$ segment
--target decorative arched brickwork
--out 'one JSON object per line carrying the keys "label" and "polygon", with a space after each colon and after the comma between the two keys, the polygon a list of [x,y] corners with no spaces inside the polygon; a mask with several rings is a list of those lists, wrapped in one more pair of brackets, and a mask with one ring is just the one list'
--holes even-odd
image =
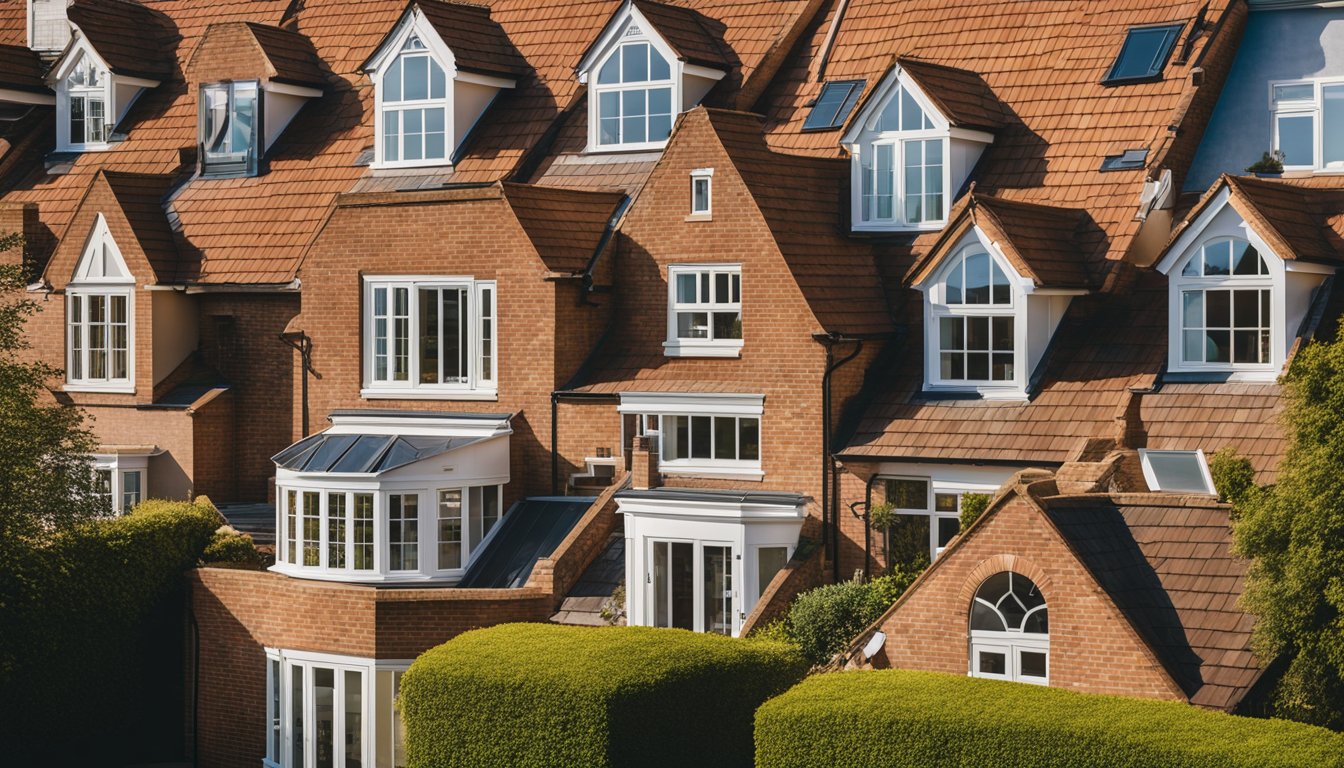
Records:
{"label": "decorative arched brickwork", "polygon": [[1011,571],[1026,577],[1036,584],[1049,603],[1052,588],[1050,576],[1036,563],[1019,555],[1009,554],[996,554],[979,562],[970,572],[961,587],[959,595],[962,604],[967,612],[975,594],[981,584],[990,577],[1000,572]]}

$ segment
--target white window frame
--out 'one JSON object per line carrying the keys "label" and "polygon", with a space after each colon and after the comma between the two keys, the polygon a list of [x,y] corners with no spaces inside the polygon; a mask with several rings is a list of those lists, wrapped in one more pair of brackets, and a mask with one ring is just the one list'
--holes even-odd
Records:
{"label": "white window frame", "polygon": [[[602,53],[581,76],[581,82],[586,82],[589,88],[588,151],[596,153],[659,150],[666,145],[668,139],[639,142],[621,142],[606,144],[600,143],[600,112],[601,94],[640,90],[647,91],[664,88],[670,89],[670,120],[673,125],[681,111],[684,71],[684,65],[670,46],[657,35],[649,32],[652,28],[636,11],[625,22],[617,27],[621,31],[610,39]],[[647,44],[668,62],[669,80],[648,80],[635,83],[598,84],[598,74],[610,58],[626,44]],[[628,33],[632,24],[638,29],[632,34]],[[648,99],[646,92],[646,121]]]}
{"label": "white window frame", "polygon": [[[1029,374],[1026,370],[1028,337],[1028,303],[1023,283],[1029,282],[1021,277],[993,245],[983,242],[977,229],[976,236],[954,251],[935,272],[931,280],[917,287],[925,293],[925,388],[932,391],[950,391],[975,392],[988,399],[997,398],[1015,399],[1024,397]],[[993,317],[1013,317],[1013,378],[1006,380],[943,379],[941,373],[941,343],[940,320],[946,317],[989,317],[992,329]],[[961,265],[965,257],[984,252],[1007,278],[1010,295],[1009,304],[949,304],[946,284],[950,270]]]}
{"label": "white window frame", "polygon": [[92,454],[92,467],[95,472],[108,472],[110,477],[109,490],[111,497],[110,509],[113,514],[122,515],[129,512],[126,495],[127,475],[138,475],[138,494],[135,501],[129,506],[145,501],[148,497],[147,490],[148,468],[148,454]]}
{"label": "white window frame", "polygon": [[[1003,631],[976,629],[968,629],[968,676],[1002,680],[1041,685],[1049,685],[1049,671],[1052,664],[1049,652],[1049,634],[1026,632],[1020,629]],[[1042,677],[1022,673],[1021,656],[1023,652],[1044,654],[1046,658],[1046,675]],[[979,654],[981,650],[996,653],[1002,653],[1005,657],[1005,672],[1001,674],[982,672],[979,667]],[[968,609],[968,618],[980,596],[978,586]],[[1049,600],[1040,605],[1027,613],[1049,609]],[[1019,573],[1010,572],[1015,576],[1028,578]]]}
{"label": "white window frame", "polygon": [[[1268,86],[1268,104],[1270,113],[1272,144],[1274,149],[1280,148],[1279,121],[1280,117],[1311,117],[1313,130],[1312,147],[1313,155],[1311,164],[1284,165],[1285,171],[1308,171],[1330,173],[1344,173],[1344,160],[1336,161],[1336,165],[1328,166],[1324,164],[1324,88],[1332,86],[1344,86],[1344,78],[1311,78],[1288,80],[1272,80]],[[1288,100],[1281,103],[1275,100],[1275,90],[1278,86],[1310,85],[1314,91],[1311,100]],[[1339,129],[1344,132],[1344,124]]]}
{"label": "white window frame", "polygon": [[1151,463],[1152,454],[1163,455],[1172,455],[1176,454],[1189,455],[1196,459],[1206,490],[1202,492],[1215,496],[1217,492],[1206,457],[1202,449],[1188,450],[1162,450],[1140,449],[1138,451],[1141,462],[1141,469],[1147,485],[1150,490],[1158,492],[1193,493],[1198,494],[1202,491],[1186,490],[1176,490],[1172,491],[1161,487]]}
{"label": "white window frame", "polygon": [[[922,508],[904,507],[897,507],[892,499],[886,499],[892,506],[892,511],[898,515],[928,519],[929,525],[928,550],[931,563],[944,551],[945,546],[939,546],[939,521],[946,519],[958,520],[959,531],[955,535],[960,535],[960,516],[962,500],[965,494],[984,492],[970,487],[950,487],[945,484],[937,483],[931,476],[911,475],[893,475],[883,474],[878,477],[882,481],[910,481],[926,483],[926,499]],[[956,510],[949,512],[941,512],[936,509],[936,500],[938,495],[952,495],[956,497]]]}
{"label": "white window frame", "polygon": [[[712,220],[713,206],[712,200],[713,190],[712,184],[714,172],[714,168],[701,168],[690,171],[690,203],[687,221],[703,221]],[[697,188],[700,184],[704,186],[704,207],[700,209],[696,207],[697,197]]]}
{"label": "white window frame", "polygon": [[[470,400],[495,400],[498,396],[498,314],[499,300],[496,280],[476,280],[471,277],[397,276],[364,276],[362,350],[364,387],[360,391],[363,398]],[[469,306],[467,316],[471,328],[464,335],[468,349],[469,370],[466,382],[420,384],[419,357],[416,346],[420,337],[418,304],[420,289],[462,289]],[[375,290],[389,290],[388,307],[391,318],[392,289],[406,289],[408,293],[408,371],[406,381],[375,380]],[[388,331],[389,377],[391,370],[393,329],[389,318]],[[483,307],[486,291],[490,292],[490,307]],[[491,338],[483,339],[483,329],[488,324]],[[486,375],[486,358],[490,361],[488,379]]]}
{"label": "white window frame", "polygon": [[[378,701],[378,675],[405,673],[412,660],[381,660],[333,654],[265,647],[266,667],[266,745],[262,763],[265,768],[316,768],[316,713],[313,676],[315,666],[333,670],[333,726],[334,764],[344,765],[345,672],[360,672],[361,690],[361,765],[372,766],[379,755],[385,756],[394,749],[394,744],[377,744],[378,717],[389,717],[395,741],[401,723],[394,708],[380,714],[379,707],[394,707],[395,685],[387,687],[394,696],[387,701]],[[294,667],[303,668],[302,716],[304,740],[303,765],[293,765],[292,716],[294,705],[290,682]],[[277,716],[279,721],[279,755],[272,735]],[[281,711],[274,711],[278,699]]]}
{"label": "white window frame", "polygon": [[[66,375],[63,390],[70,392],[133,394],[135,390],[136,369],[135,350],[135,282],[102,214],[98,214],[71,281],[66,285],[64,327]],[[124,297],[126,309],[126,375],[121,377],[105,376],[97,379],[89,375],[91,359],[89,297],[104,297],[105,319],[106,371],[110,373],[113,348],[111,338],[111,297]],[[94,258],[100,262],[95,270]],[[118,274],[108,274],[109,268]],[[79,321],[73,320],[78,312]]]}
{"label": "white window frame", "polygon": [[[46,81],[56,92],[56,149],[65,152],[107,151],[113,144],[114,130],[144,90],[160,86],[158,81],[115,74],[82,34],[77,34],[46,76]],[[71,97],[102,97],[104,105],[104,119],[106,140],[91,142],[70,135]],[[102,85],[90,88],[72,86],[71,77],[83,59],[98,70]]]}
{"label": "white window frame", "polygon": [[644,541],[646,561],[649,572],[645,582],[649,626],[657,626],[656,621],[658,598],[656,591],[657,583],[653,575],[655,558],[654,551],[658,545],[689,544],[691,548],[692,566],[691,590],[692,594],[692,624],[690,631],[703,633],[711,631],[705,626],[705,585],[707,575],[705,571],[705,551],[708,547],[729,549],[729,567],[728,572],[731,592],[728,629],[727,636],[737,636],[741,625],[741,615],[745,613],[742,600],[743,590],[740,583],[743,567],[742,553],[737,544],[732,541],[708,539],[690,539],[659,537],[646,537]]}
{"label": "white window frame", "polygon": [[[199,114],[198,119],[198,137],[201,173],[205,176],[228,177],[253,176],[257,175],[261,157],[264,155],[265,127],[263,122],[265,109],[262,82],[255,80],[239,80],[202,84],[198,89]],[[209,110],[207,93],[222,91],[225,101],[225,119],[228,133],[231,138],[234,134],[233,124],[236,119],[237,93],[251,89],[253,93],[253,109],[250,144],[241,151],[231,146],[232,152],[211,158],[212,153],[205,147],[209,138],[206,134],[207,114]]]}
{"label": "white window frame", "polygon": [[[1175,262],[1168,273],[1169,287],[1169,371],[1176,372],[1225,373],[1244,380],[1273,380],[1284,363],[1284,280],[1282,263],[1256,237],[1211,233],[1199,240],[1189,252]],[[1269,359],[1266,363],[1206,362],[1186,362],[1184,355],[1184,292],[1205,290],[1236,289],[1268,290],[1270,294],[1270,342]],[[1229,240],[1243,240],[1256,249],[1265,263],[1268,274],[1253,276],[1184,276],[1182,272],[1190,260],[1200,258],[1205,246]]]}
{"label": "white window frame", "polygon": [[[276,498],[277,525],[275,570],[291,576],[314,579],[359,582],[439,580],[454,581],[463,576],[479,553],[484,550],[508,512],[504,505],[503,490],[505,482],[474,482],[469,485],[444,484],[426,488],[423,484],[401,482],[385,487],[357,479],[357,475],[338,475],[319,481],[285,481],[277,485]],[[411,496],[417,499],[417,515],[412,524],[418,538],[415,547],[416,568],[392,570],[390,502],[392,496]],[[438,561],[438,502],[440,492],[453,490],[461,492],[461,561],[458,567],[440,568]],[[367,568],[356,568],[355,499],[360,496],[371,496],[373,505],[372,530],[372,565]],[[498,516],[490,530],[473,546],[471,535],[473,491],[478,488],[481,494],[495,492]],[[303,563],[305,493],[317,494],[318,500],[318,562],[314,566]],[[336,567],[331,564],[331,496],[345,497],[344,566]],[[291,508],[296,529],[292,539],[289,530]]]}
{"label": "white window frame", "polygon": [[[855,141],[851,144],[852,230],[857,231],[927,231],[938,230],[945,226],[952,198],[952,163],[951,148],[952,126],[926,96],[908,78],[900,77],[882,100],[866,110],[868,114]],[[905,155],[908,142],[940,139],[942,146],[942,217],[913,222],[905,219],[906,184],[905,179]],[[876,191],[876,155],[878,146],[892,146],[893,200],[892,218],[882,218],[863,218],[863,187],[866,164],[872,157],[873,186]],[[932,129],[878,131],[878,124],[887,105],[894,99],[899,99],[902,91],[907,91],[931,122]]]}
{"label": "white window frame", "polygon": [[[70,73],[60,81],[58,88],[58,145],[62,150],[82,152],[108,149],[109,143],[106,137],[101,141],[87,141],[88,102],[91,98],[101,100],[103,107],[104,136],[110,138],[114,124],[114,90],[110,69],[99,59],[87,51],[81,51],[74,61]],[[83,99],[85,103],[86,133],[84,137],[76,137],[71,134],[71,103],[78,98]],[[96,71],[100,86],[76,86],[71,82],[74,72],[81,68],[86,62],[91,71]]]}
{"label": "white window frame", "polygon": [[[687,394],[641,393],[622,393],[618,413],[637,415],[644,434],[657,436],[657,447],[660,473],[671,475],[682,475],[708,478],[760,480],[764,478],[763,457],[765,450],[765,435],[763,421],[763,395],[706,393]],[[757,420],[758,456],[757,460],[699,458],[665,459],[662,432],[666,428],[667,417],[676,417],[753,418]],[[651,417],[657,417],[658,430],[650,429]],[[634,436],[623,436],[624,445]]]}
{"label": "white window frame", "polygon": [[[395,48],[386,60],[371,75],[375,88],[375,126],[376,134],[374,168],[402,168],[451,166],[456,144],[454,118],[455,62],[450,52],[445,56],[437,36],[423,34],[411,23],[406,32],[396,39]],[[388,160],[385,153],[384,134],[387,113],[414,109],[442,108],[444,112],[444,157],[404,160],[404,131],[398,131],[398,160]],[[430,81],[430,98],[423,100],[390,102],[386,100],[384,81],[389,70],[407,56],[425,56],[444,71],[445,93],[442,99],[432,97],[432,77]],[[402,51],[405,45],[412,36],[418,38],[424,47],[424,51]]]}
{"label": "white window frame", "polygon": [[[745,338],[713,339],[713,313],[736,311],[741,322],[744,290],[741,264],[710,264],[698,263],[669,265],[667,269],[668,302],[667,319],[667,339],[663,344],[665,355],[669,357],[740,357]],[[677,301],[677,283],[679,277],[690,274],[699,275],[709,272],[710,290],[714,291],[715,274],[729,274],[730,290],[734,276],[738,285],[739,301],[723,303],[703,303],[683,304]],[[707,314],[711,338],[678,338],[678,317],[679,312],[703,312]]]}

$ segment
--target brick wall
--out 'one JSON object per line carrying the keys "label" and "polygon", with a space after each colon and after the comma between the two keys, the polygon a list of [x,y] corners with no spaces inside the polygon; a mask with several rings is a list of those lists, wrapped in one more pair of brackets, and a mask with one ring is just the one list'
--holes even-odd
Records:
{"label": "brick wall", "polygon": [[953,545],[881,622],[881,627],[887,638],[883,651],[873,659],[874,665],[962,674],[968,671],[969,609],[976,589],[991,575],[1008,569],[1030,578],[1041,590],[1049,609],[1049,673],[1051,686],[1089,692],[1183,701],[1183,695],[1032,501],[1015,491],[965,540]]}

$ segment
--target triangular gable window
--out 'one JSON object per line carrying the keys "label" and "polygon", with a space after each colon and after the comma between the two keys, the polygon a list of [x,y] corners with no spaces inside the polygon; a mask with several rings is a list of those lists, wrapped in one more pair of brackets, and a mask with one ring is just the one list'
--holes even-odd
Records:
{"label": "triangular gable window", "polygon": [[118,283],[133,282],[133,278],[110,231],[103,215],[99,214],[94,224],[82,255],[71,279],[71,284],[88,283]]}

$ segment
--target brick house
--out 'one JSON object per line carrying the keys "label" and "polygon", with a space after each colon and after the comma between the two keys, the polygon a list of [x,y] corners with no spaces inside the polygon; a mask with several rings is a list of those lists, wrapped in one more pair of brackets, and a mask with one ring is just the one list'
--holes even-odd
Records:
{"label": "brick house", "polygon": [[[877,662],[973,673],[978,641],[968,618],[981,585],[1027,579],[1054,609],[1044,679],[1055,684],[1235,708],[1261,676],[1245,647],[1248,617],[1233,609],[1242,566],[1231,559],[1201,453],[1234,446],[1270,481],[1283,451],[1276,376],[1301,340],[1333,332],[1337,185],[1321,174],[1335,159],[1328,69],[1275,95],[1263,139],[1292,149],[1292,179],[1238,178],[1246,96],[1290,77],[1241,37],[1282,35],[1286,15],[1331,40],[1334,11],[1258,10],[1253,3],[896,3],[873,0],[496,0],[482,5],[426,0],[248,2],[77,0],[61,15],[42,2],[0,6],[0,230],[25,233],[33,293],[45,306],[29,330],[37,356],[66,362],[61,395],[89,411],[102,446],[93,459],[118,510],[147,495],[271,504],[277,563],[265,572],[201,568],[192,579],[193,616],[200,635],[188,712],[202,765],[402,764],[394,692],[409,659],[465,629],[510,620],[590,621],[617,583],[576,591],[623,561],[628,622],[740,635],[779,614],[800,589],[919,557],[934,564],[884,620]],[[1154,546],[1208,533],[1210,547],[1180,555],[1183,568],[1221,570],[1217,609],[1185,605],[1213,592],[1169,585]],[[1151,575],[1182,619],[1208,620],[1211,636],[1181,640],[1147,604],[1153,585],[1107,581],[1112,570]],[[1228,301],[1254,295],[1255,322],[1181,325],[1184,301]],[[974,530],[957,530],[962,495],[1005,490]],[[1216,259],[1241,257],[1254,245],[1244,287],[1220,284]],[[1128,673],[1088,675],[1087,658],[1122,654]],[[874,531],[864,512],[888,501],[899,524]],[[1040,638],[1013,636],[1007,648],[1039,655]],[[939,652],[915,658],[908,649],[937,641]],[[1101,632],[1070,650],[1079,626]]]}

